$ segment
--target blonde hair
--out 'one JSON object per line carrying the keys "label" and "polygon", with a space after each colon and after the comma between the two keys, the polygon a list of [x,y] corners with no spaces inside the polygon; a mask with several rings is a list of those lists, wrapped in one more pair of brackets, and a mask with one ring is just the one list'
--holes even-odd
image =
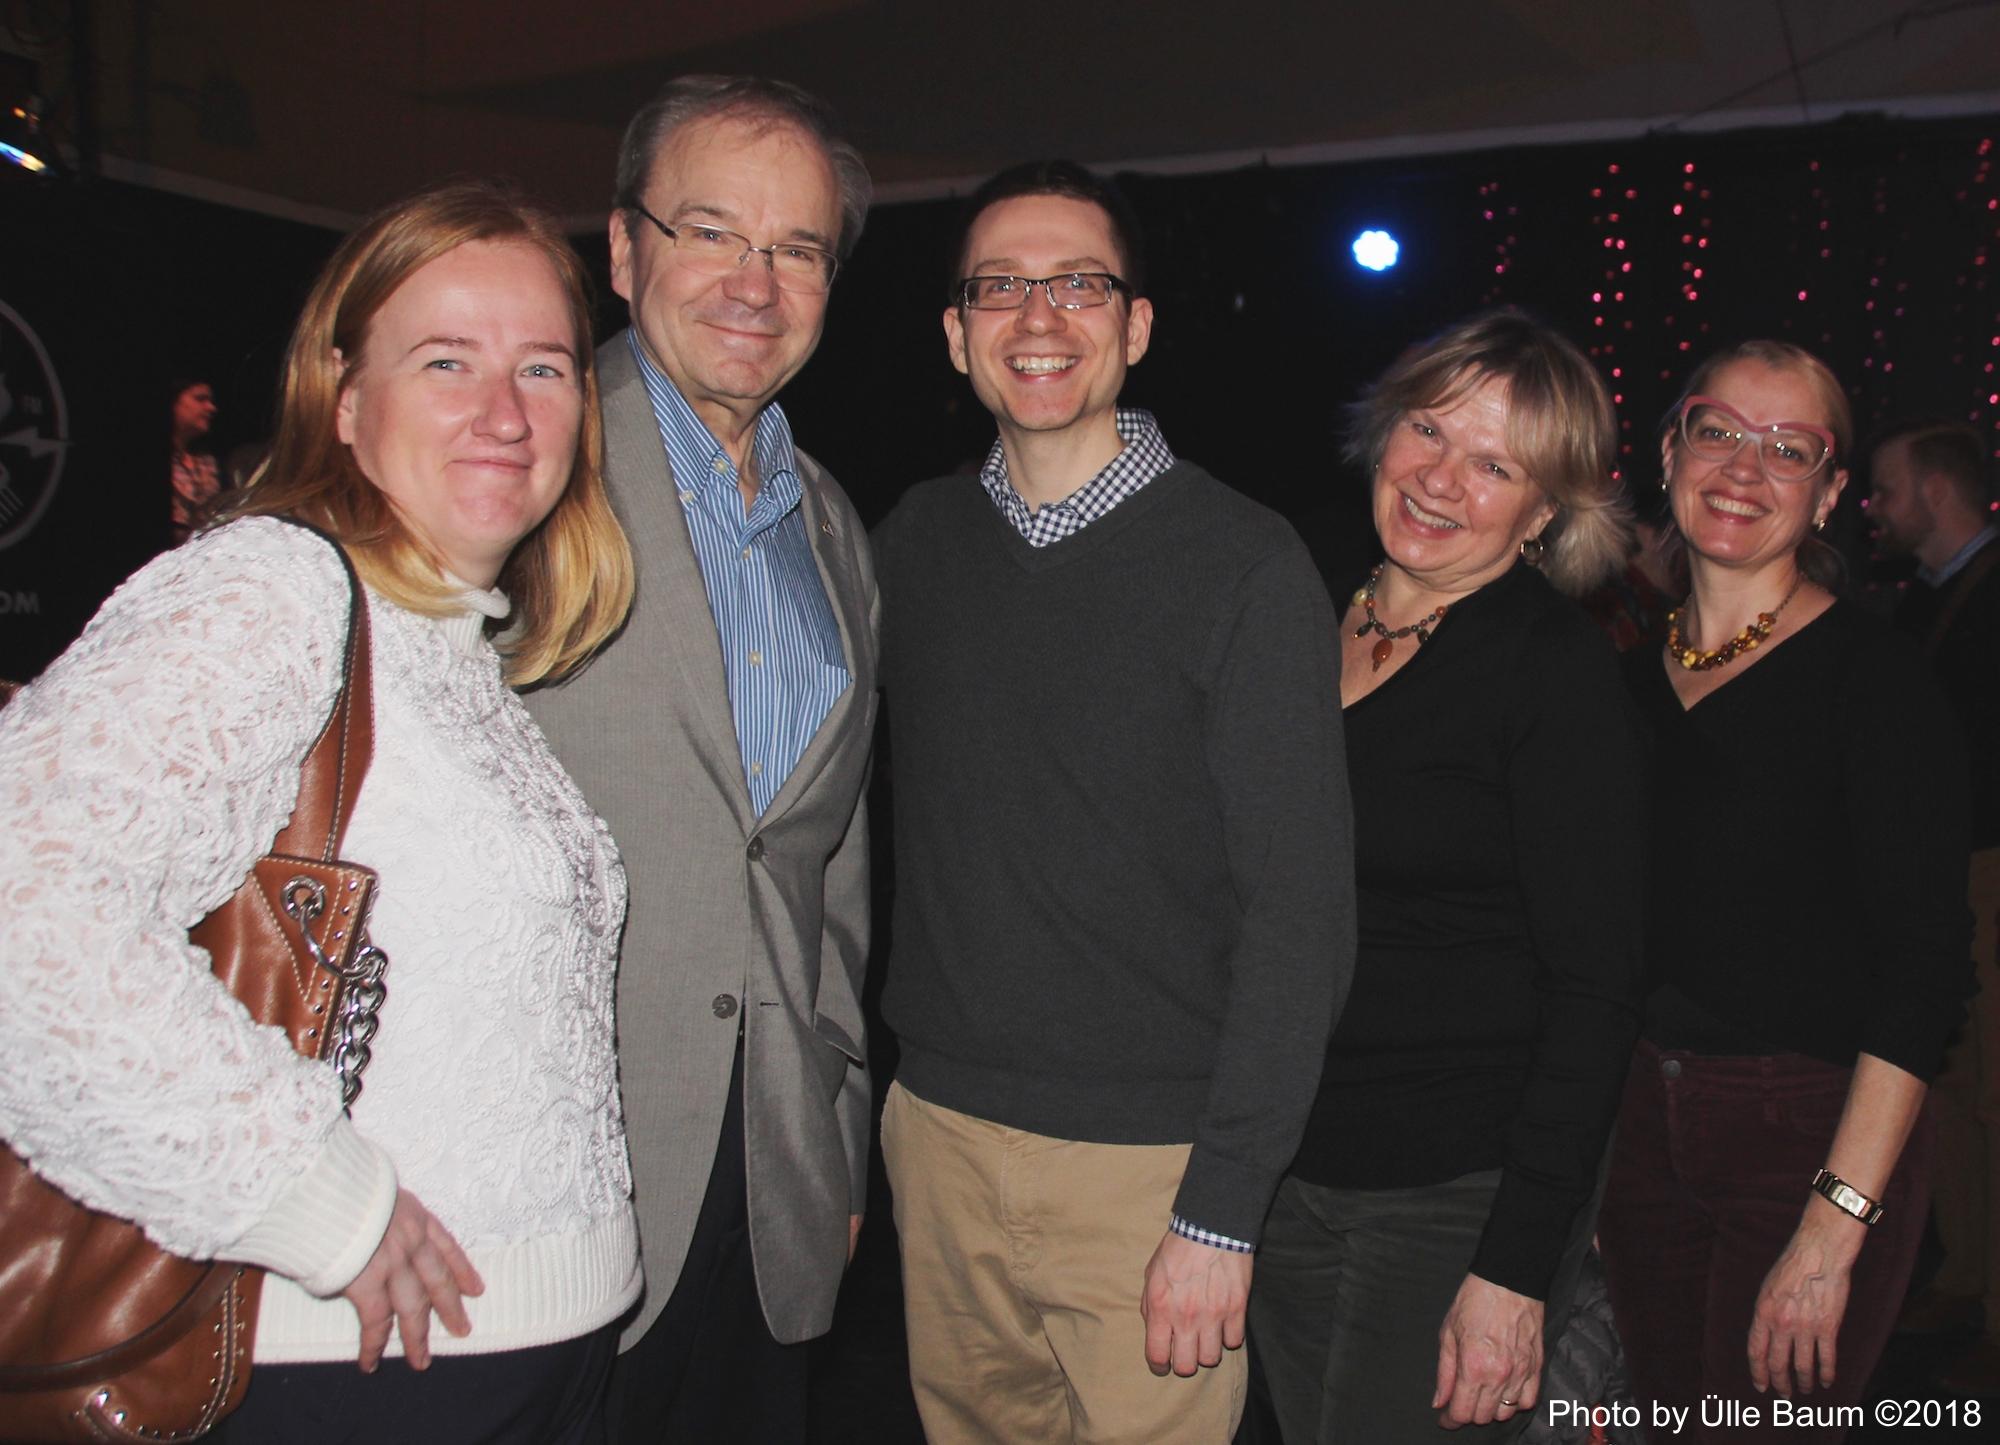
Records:
{"label": "blonde hair", "polygon": [[[1682,444],[1678,425],[1688,397],[1708,392],[1720,371],[1739,362],[1754,361],[1773,370],[1795,372],[1807,383],[1822,411],[1827,429],[1834,434],[1835,443],[1818,481],[1827,485],[1853,447],[1853,417],[1846,391],[1828,365],[1817,356],[1794,343],[1770,339],[1749,339],[1709,356],[1695,369],[1665,421],[1664,434],[1677,450]],[[1808,579],[1833,592],[1846,582],[1847,566],[1838,549],[1808,530],[1794,553],[1798,566]],[[1676,526],[1673,540],[1685,546]]]}
{"label": "blonde hair", "polygon": [[608,501],[602,475],[603,447],[586,273],[551,217],[497,184],[460,181],[430,188],[375,215],[341,244],[316,281],[289,343],[281,392],[279,417],[271,454],[228,516],[287,514],[312,522],[341,542],[368,586],[400,605],[433,616],[456,607],[437,560],[410,531],[386,496],[365,477],[336,431],[342,389],[359,373],[370,323],[392,294],[419,269],[465,243],[490,242],[524,245],[549,259],[569,301],[584,407],[576,457],[562,494],[550,515],[514,548],[497,581],[513,602],[513,620],[501,646],[508,682],[517,686],[560,676],[577,666],[621,627],[633,597],[635,572],[630,548]]}
{"label": "blonde hair", "polygon": [[1617,430],[1615,410],[1607,387],[1584,355],[1566,337],[1511,306],[1474,315],[1405,351],[1351,409],[1347,457],[1372,472],[1380,465],[1390,433],[1401,418],[1413,410],[1453,406],[1490,378],[1507,385],[1507,448],[1558,510],[1541,534],[1543,571],[1557,588],[1574,597],[1586,593],[1618,571],[1630,546],[1630,517],[1613,470]]}

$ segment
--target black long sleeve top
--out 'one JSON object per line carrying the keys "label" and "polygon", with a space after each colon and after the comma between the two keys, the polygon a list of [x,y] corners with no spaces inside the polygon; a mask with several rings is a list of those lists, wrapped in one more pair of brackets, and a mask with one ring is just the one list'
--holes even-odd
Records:
{"label": "black long sleeve top", "polygon": [[1845,1066],[1865,1051],[1926,1080],[1934,1072],[1972,986],[1969,958],[1967,759],[1958,730],[1913,644],[1849,602],[1839,602],[1691,708],[1683,709],[1656,650],[1627,656],[1628,677],[1653,733],[1653,881],[1646,951],[1652,984],[1644,1033],[1658,1045],[1707,1053],[1796,1052]]}
{"label": "black long sleeve top", "polygon": [[1534,570],[1521,565],[1458,604],[1398,674],[1344,713],[1355,815],[1359,945],[1353,990],[1332,1040],[1321,1087],[1293,1172],[1310,1183],[1359,1188],[1411,1187],[1498,1167],[1503,1177],[1472,1269],[1483,1278],[1534,1298],[1544,1297],[1577,1214],[1590,1196],[1635,1032],[1641,977],[1643,766],[1639,729],[1608,641]]}

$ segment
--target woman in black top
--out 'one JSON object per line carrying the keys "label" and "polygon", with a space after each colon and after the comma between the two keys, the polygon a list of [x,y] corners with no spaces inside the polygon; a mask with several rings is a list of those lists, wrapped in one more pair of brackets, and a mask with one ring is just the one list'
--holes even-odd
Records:
{"label": "woman in black top", "polygon": [[1641,841],[1642,765],[1638,734],[1610,646],[1564,593],[1588,590],[1619,564],[1627,531],[1610,467],[1615,433],[1610,398],[1589,364],[1568,341],[1512,311],[1471,318],[1404,356],[1361,403],[1352,453],[1373,469],[1374,519],[1386,556],[1342,618],[1342,692],[1356,824],[1359,944],[1355,978],[1300,1152],[1267,1223],[1250,1304],[1253,1332],[1287,1442],[1503,1438],[1524,1425],[1537,1400],[1552,1283],[1588,1239],[1587,1207],[1632,1038],[1639,984],[1639,889],[1631,862]]}
{"label": "woman in black top", "polygon": [[1930,1136],[1922,1101],[1968,985],[1966,769],[1962,747],[1913,647],[1832,594],[1839,562],[1814,538],[1844,487],[1851,423],[1842,387],[1822,363],[1789,343],[1751,342],[1715,357],[1695,373],[1662,441],[1664,484],[1689,560],[1691,595],[1671,618],[1665,654],[1631,654],[1631,682],[1655,736],[1651,903],[1646,944],[1653,987],[1626,1091],[1600,1233],[1615,1311],[1639,1394],[1690,1414],[1663,1438],[1840,1438],[1837,1413],[1815,1433],[1768,1391],[1823,1409],[1858,1402],[1895,1318],[1921,1233]]}

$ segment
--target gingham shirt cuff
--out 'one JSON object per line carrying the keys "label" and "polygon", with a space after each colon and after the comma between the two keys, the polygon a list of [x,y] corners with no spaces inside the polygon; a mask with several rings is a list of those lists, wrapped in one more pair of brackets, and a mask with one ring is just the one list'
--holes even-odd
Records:
{"label": "gingham shirt cuff", "polygon": [[1256,1252],[1253,1244],[1213,1232],[1174,1214],[1171,1218],[1170,1228],[1172,1233],[1201,1244],[1234,1252],[1249,1254]]}

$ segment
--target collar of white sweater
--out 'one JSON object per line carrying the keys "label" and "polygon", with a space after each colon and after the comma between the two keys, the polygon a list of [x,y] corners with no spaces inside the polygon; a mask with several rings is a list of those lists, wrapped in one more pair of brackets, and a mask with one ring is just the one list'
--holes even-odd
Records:
{"label": "collar of white sweater", "polygon": [[511,603],[504,593],[496,589],[478,589],[447,573],[445,580],[457,590],[457,601],[463,606],[461,610],[438,619],[438,625],[447,641],[456,652],[467,657],[479,657],[484,645],[484,629],[486,621],[504,619],[511,610]]}

